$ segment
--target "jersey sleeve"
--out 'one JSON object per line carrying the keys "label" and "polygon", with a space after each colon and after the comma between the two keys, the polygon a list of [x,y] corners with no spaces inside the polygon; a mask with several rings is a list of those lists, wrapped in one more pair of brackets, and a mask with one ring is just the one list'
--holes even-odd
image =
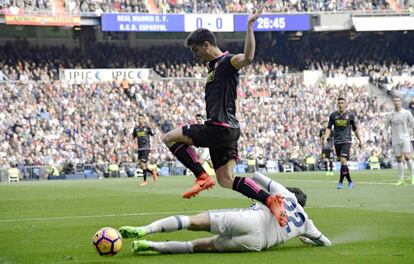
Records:
{"label": "jersey sleeve", "polygon": [[148,133],[150,136],[154,136],[154,132],[152,128],[148,127],[147,129]]}
{"label": "jersey sleeve", "polygon": [[132,134],[133,138],[134,138],[138,137],[136,135],[136,130],[138,129],[134,128]]}
{"label": "jersey sleeve", "polygon": [[226,65],[228,65],[228,70],[235,72],[239,71],[239,69],[235,68],[231,62],[231,59],[236,55],[234,54],[230,54],[226,56],[225,60],[227,60]]}

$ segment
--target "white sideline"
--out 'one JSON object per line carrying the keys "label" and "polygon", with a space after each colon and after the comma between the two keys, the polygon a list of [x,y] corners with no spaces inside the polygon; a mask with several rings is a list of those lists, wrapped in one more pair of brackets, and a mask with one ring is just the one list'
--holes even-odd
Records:
{"label": "white sideline", "polygon": [[[174,215],[185,214],[185,215],[204,212],[210,210],[208,209],[205,210],[189,211],[162,212],[142,213],[117,214],[99,215],[74,216],[51,217],[39,218],[30,218],[12,219],[8,219],[0,220],[0,223],[19,222],[35,221],[54,220],[77,219],[98,218],[109,217],[132,216],[137,216],[160,215]],[[337,206],[324,206],[323,208],[346,208],[346,206],[342,206],[341,205]],[[307,207],[307,209],[317,208],[321,208],[323,207]]]}
{"label": "white sideline", "polygon": [[12,219],[8,219],[0,220],[0,223],[15,222],[35,221],[52,220],[56,220],[75,219],[98,218],[105,217],[109,217],[130,216],[136,216],[157,215],[165,215],[163,214],[172,215],[183,214],[183,213],[187,214],[188,213],[199,213],[203,211],[188,211],[184,212],[180,211],[181,212],[160,212],[144,213],[140,213],[118,214],[100,215],[72,216],[54,217],[38,218],[34,218]]}

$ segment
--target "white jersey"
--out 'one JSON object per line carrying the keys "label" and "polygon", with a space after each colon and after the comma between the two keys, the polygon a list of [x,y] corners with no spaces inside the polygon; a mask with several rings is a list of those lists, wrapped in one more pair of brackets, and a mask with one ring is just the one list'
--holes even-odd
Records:
{"label": "white jersey", "polygon": [[275,218],[267,207],[261,204],[256,206],[261,208],[265,213],[265,217],[267,248],[277,245],[279,245],[293,238],[300,236],[305,236],[310,238],[317,239],[321,237],[322,233],[317,229],[300,204],[298,204],[297,200],[294,194],[290,192],[282,186],[286,191],[281,193],[284,197],[284,203],[288,219],[288,224],[284,227],[279,226]]}
{"label": "white jersey", "polygon": [[392,144],[394,145],[402,143],[406,141],[410,141],[410,132],[414,127],[414,120],[411,112],[405,109],[401,109],[400,111],[394,111],[387,115],[385,123],[384,135],[388,135],[388,127],[391,126],[392,140]]}

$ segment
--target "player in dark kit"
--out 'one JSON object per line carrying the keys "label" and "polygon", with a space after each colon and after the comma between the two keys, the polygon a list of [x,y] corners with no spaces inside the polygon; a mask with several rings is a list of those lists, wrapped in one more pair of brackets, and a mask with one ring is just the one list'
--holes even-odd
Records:
{"label": "player in dark kit", "polygon": [[148,169],[147,164],[148,159],[150,151],[150,136],[154,136],[153,130],[148,126],[146,124],[144,115],[140,114],[138,117],[138,125],[134,128],[133,133],[133,138],[137,139],[138,147],[138,156],[140,167],[143,171],[144,180],[141,184],[141,186],[147,185],[147,176],[152,175],[154,181],[158,180],[155,173]]}
{"label": "player in dark kit", "polygon": [[241,193],[250,198],[258,200],[267,205],[280,224],[287,217],[282,203],[278,203],[276,198],[265,191],[249,178],[241,177],[234,177],[233,172],[238,154],[237,143],[240,136],[240,130],[239,123],[235,116],[236,112],[237,87],[239,80],[239,74],[238,70],[250,64],[254,58],[255,50],[255,39],[253,31],[253,24],[262,12],[262,7],[256,12],[249,15],[245,42],[244,53],[235,55],[227,52],[223,52],[218,48],[215,35],[209,30],[201,28],[191,33],[186,40],[186,46],[190,48],[195,58],[207,63],[208,73],[205,88],[205,96],[207,119],[204,124],[196,124],[188,125],[172,130],[164,136],[163,141],[178,160],[193,172],[196,177],[195,185],[183,194],[183,198],[190,198],[195,196],[200,192],[206,189],[213,188],[215,184],[214,180],[205,172],[192,146],[209,148],[211,158],[218,182],[222,187],[232,189]]}
{"label": "player in dark kit", "polygon": [[[333,145],[332,136],[328,138],[327,144],[325,146],[324,141],[324,136],[326,132],[326,130],[327,122],[324,122],[323,127],[324,128],[321,128],[319,133],[319,137],[321,141],[322,149],[321,157],[323,161],[325,170],[326,170],[326,175],[333,175]],[[328,169],[328,162],[329,164],[329,172]]]}
{"label": "player in dark kit", "polygon": [[348,181],[348,188],[353,188],[353,182],[352,182],[347,164],[349,158],[352,139],[351,131],[353,131],[359,142],[358,146],[362,149],[362,142],[358,130],[356,123],[356,118],[354,113],[346,110],[346,99],[340,96],[337,100],[338,107],[338,111],[331,113],[324,137],[324,145],[327,146],[329,137],[331,136],[331,130],[334,126],[333,138],[333,142],[335,147],[335,151],[337,156],[341,163],[340,176],[339,181],[337,185],[337,189],[343,189],[343,180],[345,176]]}

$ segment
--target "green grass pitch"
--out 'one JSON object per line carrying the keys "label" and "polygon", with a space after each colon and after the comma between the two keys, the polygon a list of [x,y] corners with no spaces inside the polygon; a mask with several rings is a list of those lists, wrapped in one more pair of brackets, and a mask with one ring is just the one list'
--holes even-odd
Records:
{"label": "green grass pitch", "polygon": [[[176,214],[191,214],[210,209],[248,207],[252,201],[235,192],[216,186],[214,190],[202,192],[198,197],[190,200],[181,199],[181,193],[193,183],[193,177],[161,177],[157,183],[151,183],[144,187],[139,186],[141,179],[119,179],[27,182],[0,184],[0,263],[175,263],[307,263],[414,263],[414,185],[394,186],[397,178],[396,171],[390,170],[351,172],[356,188],[339,190],[335,188],[338,176],[325,176],[323,172],[301,173],[285,173],[270,175],[286,186],[298,186],[308,194],[307,212],[318,228],[326,234],[334,244],[332,248],[314,247],[303,244],[297,239],[289,241],[285,244],[263,252],[177,255],[147,254],[136,256],[129,251],[132,240],[125,239],[121,252],[113,257],[101,257],[94,250],[91,244],[92,237],[99,228],[106,226],[117,228],[123,225],[142,225],[163,217]],[[148,239],[157,241],[170,240],[189,240],[210,235],[206,233],[186,231],[150,235]]]}

